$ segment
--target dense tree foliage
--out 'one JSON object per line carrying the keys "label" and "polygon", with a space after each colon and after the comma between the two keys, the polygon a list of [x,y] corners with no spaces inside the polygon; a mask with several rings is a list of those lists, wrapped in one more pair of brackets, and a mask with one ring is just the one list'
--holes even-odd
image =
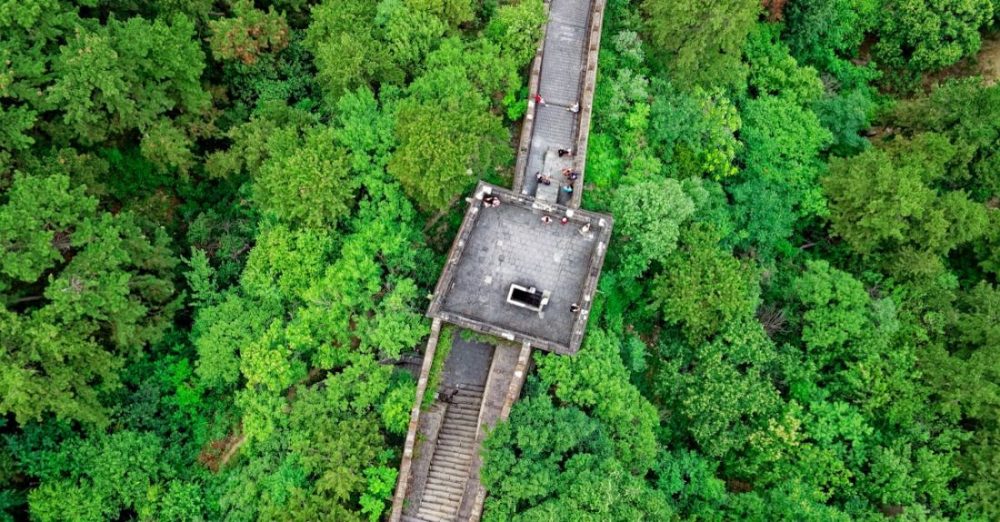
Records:
{"label": "dense tree foliage", "polygon": [[963,1],[886,0],[882,6],[884,12],[879,30],[880,39],[875,51],[879,60],[887,65],[919,71],[940,68],[951,64],[979,49],[981,42],[979,31],[984,24],[991,21],[994,6],[990,0]]}
{"label": "dense tree foliage", "polygon": [[678,4],[662,0],[647,0],[643,3],[650,41],[658,51],[664,53],[669,63],[672,76],[685,85],[697,84],[704,87],[721,86],[733,86],[745,73],[739,56],[742,43],[754,25],[761,10],[761,3],[755,0],[727,0],[723,2],[697,1]]}
{"label": "dense tree foliage", "polygon": [[82,2],[42,0],[0,6],[0,60],[0,311],[0,519],[75,520],[275,520],[377,520],[385,515],[414,398],[415,380],[390,362],[419,348],[429,329],[422,313],[439,261],[422,229],[430,217],[419,210],[441,210],[480,176],[505,174],[511,163],[509,119],[522,99],[523,70],[533,55],[544,14],[538,0],[484,7],[464,0],[439,2]]}
{"label": "dense tree foliage", "polygon": [[[487,519],[595,519],[872,520],[894,515],[909,520],[996,518],[996,481],[986,470],[996,463],[996,376],[990,323],[996,310],[996,97],[999,90],[976,79],[957,80],[894,101],[877,93],[911,91],[919,73],[939,70],[977,51],[980,30],[989,23],[980,4],[792,0],[764,4],[781,25],[757,21],[760,4],[609,3],[588,162],[586,203],[615,213],[616,230],[584,345],[576,361],[541,355],[537,379],[486,444]],[[621,499],[612,509],[583,502],[592,486]],[[651,407],[659,414],[653,426],[638,418]],[[655,453],[640,451],[652,436]],[[625,451],[614,440],[634,440]]]}
{"label": "dense tree foliage", "polygon": [[[0,520],[380,520],[386,517],[416,390],[414,378],[392,363],[419,350],[430,329],[422,313],[464,206],[457,203],[480,178],[509,185],[516,135],[530,95],[525,84],[547,11],[542,1],[398,0],[24,0],[0,5]],[[582,349],[574,358],[538,353],[522,398],[484,444],[485,520],[1000,520],[1000,210],[1000,89],[995,78],[966,77],[983,43],[994,39],[999,7],[991,0],[740,0],[679,2],[610,0],[606,7],[587,163],[584,206],[614,214],[615,227]]]}

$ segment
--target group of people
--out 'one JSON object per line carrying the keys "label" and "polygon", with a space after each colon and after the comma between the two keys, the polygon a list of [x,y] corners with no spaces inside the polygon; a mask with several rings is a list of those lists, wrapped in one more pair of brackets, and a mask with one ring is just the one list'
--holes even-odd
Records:
{"label": "group of people", "polygon": [[[552,181],[550,176],[544,175],[537,171],[535,176],[538,183],[548,186],[551,185]],[[569,194],[573,193],[573,187],[571,183],[566,185],[562,186],[561,190]],[[574,173],[573,177],[570,178],[571,181],[577,179],[577,175]]]}
{"label": "group of people", "polygon": [[[545,100],[540,94],[536,93],[533,97],[534,100],[537,105],[545,105]],[[580,105],[578,102],[565,109],[574,113],[578,113],[580,109]]]}
{"label": "group of people", "polygon": [[[572,193],[573,191],[572,183],[579,178],[580,173],[569,168],[564,168],[562,171],[563,176],[567,179],[568,183],[567,185],[563,186],[562,190],[568,193]],[[543,174],[539,171],[536,171],[535,176],[537,182],[546,185],[551,185],[552,181],[551,176]]]}
{"label": "group of people", "polygon": [[[540,221],[544,224],[549,224],[553,222],[553,218],[551,216],[547,215],[543,215]],[[560,223],[564,225],[569,223],[569,218],[565,216],[560,219]]]}
{"label": "group of people", "polygon": [[483,202],[484,206],[491,207],[499,207],[501,203],[500,198],[494,195],[487,195],[483,197]]}
{"label": "group of people", "polygon": [[[568,180],[568,183],[561,188],[562,191],[571,194],[573,191],[573,182],[579,178],[579,173],[568,168],[564,168],[562,172],[564,177]],[[537,182],[546,186],[551,185],[552,181],[550,176],[542,174],[540,171],[536,171],[535,176]]]}

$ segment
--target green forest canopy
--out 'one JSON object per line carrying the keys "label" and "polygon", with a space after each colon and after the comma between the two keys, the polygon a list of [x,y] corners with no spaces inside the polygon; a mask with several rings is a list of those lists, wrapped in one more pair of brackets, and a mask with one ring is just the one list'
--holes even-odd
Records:
{"label": "green forest canopy", "polygon": [[[390,500],[416,388],[412,378],[390,362],[420,349],[430,327],[422,312],[460,217],[459,199],[479,178],[510,185],[516,132],[527,101],[526,75],[545,17],[541,0],[151,0],[23,0],[0,2],[0,364],[0,520],[380,520]],[[583,204],[616,216],[616,228],[583,349],[575,358],[540,355],[521,401],[487,441],[482,479],[488,490],[485,520],[876,520],[997,520],[1000,510],[1000,86],[975,74],[976,53],[996,45],[1000,6],[990,0],[728,0],[724,1],[608,0]]]}

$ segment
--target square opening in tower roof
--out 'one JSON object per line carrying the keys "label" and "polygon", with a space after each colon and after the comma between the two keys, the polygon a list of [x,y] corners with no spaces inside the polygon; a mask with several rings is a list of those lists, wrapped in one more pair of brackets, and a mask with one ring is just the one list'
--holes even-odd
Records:
{"label": "square opening in tower roof", "polygon": [[[542,203],[502,188],[481,182],[477,187],[436,288],[428,315],[477,331],[520,342],[530,342],[534,347],[563,354],[574,354],[580,347],[611,232],[612,219],[607,215]],[[493,197],[499,200],[499,206],[489,205]]]}

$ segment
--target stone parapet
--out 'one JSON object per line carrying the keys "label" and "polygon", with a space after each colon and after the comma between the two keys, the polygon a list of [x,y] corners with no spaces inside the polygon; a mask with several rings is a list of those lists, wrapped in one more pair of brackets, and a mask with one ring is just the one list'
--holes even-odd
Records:
{"label": "stone parapet", "polygon": [[[547,28],[547,24],[543,25],[541,38],[536,49],[536,55],[532,62],[531,69],[529,75],[528,88],[529,96],[527,108],[522,125],[513,178],[513,192],[520,193],[523,187],[525,173],[527,166],[527,157],[534,128],[536,104],[533,95],[538,92]],[[549,1],[543,3],[547,19],[549,11]]]}
{"label": "stone parapet", "polygon": [[389,520],[393,522],[399,522],[401,518],[410,477],[420,419],[422,400],[426,390],[430,371],[439,337],[442,323],[439,319],[433,319],[431,330],[427,343],[420,375],[418,379],[414,405],[411,411],[411,417],[406,438],[397,481],[397,485],[393,499],[393,504]]}
{"label": "stone parapet", "polygon": [[596,79],[603,20],[606,0],[593,0],[588,33],[587,56],[581,97],[579,119],[577,131],[576,152],[574,159],[575,169],[580,175],[578,185],[581,189],[574,192],[570,204],[574,208],[579,208],[581,204],[585,174],[586,158],[589,141],[589,130],[591,121],[593,100],[596,87]]}

